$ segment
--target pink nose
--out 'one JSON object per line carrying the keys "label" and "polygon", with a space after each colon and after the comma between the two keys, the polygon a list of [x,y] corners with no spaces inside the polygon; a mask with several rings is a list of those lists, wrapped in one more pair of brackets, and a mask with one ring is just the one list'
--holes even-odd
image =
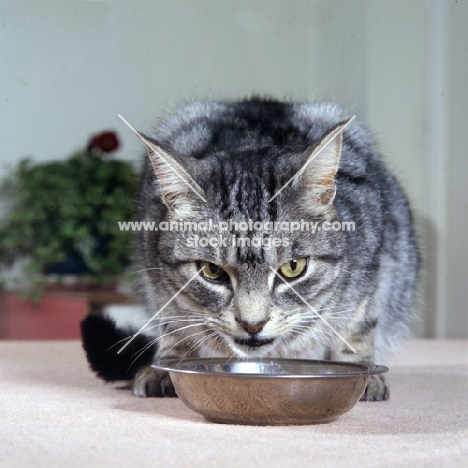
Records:
{"label": "pink nose", "polygon": [[264,327],[268,320],[263,321],[259,322],[253,324],[245,321],[237,320],[240,326],[245,329],[248,333],[253,335],[260,332]]}

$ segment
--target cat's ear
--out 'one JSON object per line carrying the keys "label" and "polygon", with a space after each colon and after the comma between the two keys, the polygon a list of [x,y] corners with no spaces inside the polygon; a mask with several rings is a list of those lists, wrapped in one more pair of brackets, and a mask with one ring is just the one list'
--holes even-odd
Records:
{"label": "cat's ear", "polygon": [[199,211],[198,206],[206,202],[203,191],[182,166],[170,155],[160,147],[154,144],[146,145],[148,157],[158,180],[163,201],[169,211],[178,212],[179,215],[186,216],[192,215],[194,211]]}
{"label": "cat's ear", "polygon": [[311,146],[302,154],[300,159],[303,165],[295,181],[295,185],[299,184],[301,188],[301,193],[305,193],[318,203],[324,205],[332,203],[335,197],[336,191],[336,183],[335,178],[338,170],[341,153],[344,127],[351,121],[348,121],[335,128],[324,136],[317,145]]}

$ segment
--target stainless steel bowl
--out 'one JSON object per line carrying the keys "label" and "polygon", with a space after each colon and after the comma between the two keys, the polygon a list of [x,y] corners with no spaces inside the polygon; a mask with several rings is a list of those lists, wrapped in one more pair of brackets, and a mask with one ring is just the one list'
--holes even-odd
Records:
{"label": "stainless steel bowl", "polygon": [[364,363],[355,363],[309,360],[283,359],[269,359],[241,361],[224,358],[214,359],[187,359],[181,362],[177,359],[160,361],[152,366],[157,369],[168,371],[178,396],[186,406],[204,416],[207,420],[220,423],[262,425],[312,424],[329,421],[352,409],[363,393],[371,375],[387,372],[387,367]]}

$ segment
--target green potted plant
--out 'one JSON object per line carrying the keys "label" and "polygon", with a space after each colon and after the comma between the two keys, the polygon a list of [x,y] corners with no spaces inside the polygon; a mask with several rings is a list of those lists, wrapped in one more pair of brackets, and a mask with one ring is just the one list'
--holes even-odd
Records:
{"label": "green potted plant", "polygon": [[21,160],[11,175],[0,184],[0,195],[10,201],[11,208],[7,216],[0,221],[0,266],[10,266],[17,260],[26,259],[24,272],[30,286],[29,295],[40,296],[50,275],[60,278],[64,275],[76,275],[86,284],[105,284],[120,276],[130,261],[132,250],[132,233],[119,230],[118,223],[132,218],[133,202],[138,184],[138,176],[130,163],[113,159],[110,154],[119,147],[119,139],[113,131],[105,131],[92,137],[86,148],[61,161],[35,163],[29,159]]}

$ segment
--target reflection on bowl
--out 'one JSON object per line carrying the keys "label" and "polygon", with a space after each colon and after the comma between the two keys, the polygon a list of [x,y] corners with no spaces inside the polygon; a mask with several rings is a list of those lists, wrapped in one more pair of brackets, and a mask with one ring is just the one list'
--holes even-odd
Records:
{"label": "reflection on bowl", "polygon": [[371,375],[387,372],[388,367],[365,363],[355,363],[309,360],[282,359],[236,360],[225,358],[208,359],[164,360],[154,364],[155,368],[168,371],[178,395],[185,405],[204,416],[210,421],[222,423],[260,425],[312,424],[329,421],[352,409],[363,393]]}

